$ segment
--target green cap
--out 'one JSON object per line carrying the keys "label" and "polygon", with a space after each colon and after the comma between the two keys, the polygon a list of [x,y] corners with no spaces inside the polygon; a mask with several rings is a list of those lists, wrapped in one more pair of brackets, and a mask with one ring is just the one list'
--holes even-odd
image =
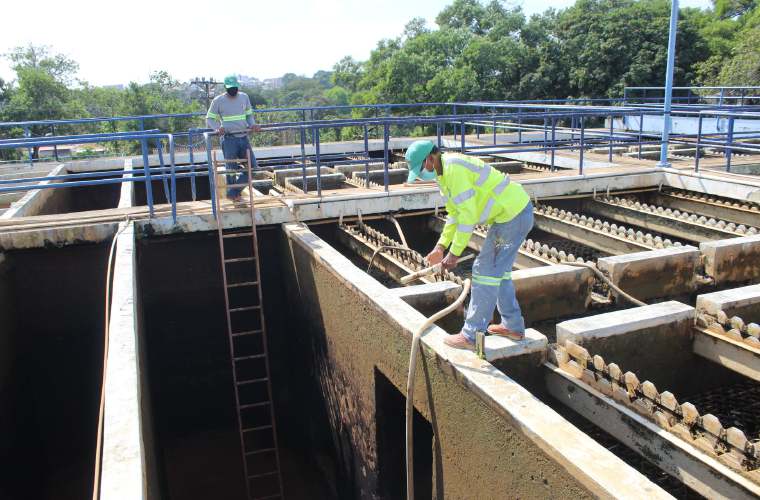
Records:
{"label": "green cap", "polygon": [[410,145],[406,151],[405,158],[408,162],[409,174],[407,182],[410,183],[420,176],[422,164],[426,158],[434,148],[433,142],[429,140],[417,140]]}
{"label": "green cap", "polygon": [[224,78],[224,85],[226,89],[232,88],[235,87],[235,88],[239,87],[239,83],[237,77],[234,75],[229,75]]}

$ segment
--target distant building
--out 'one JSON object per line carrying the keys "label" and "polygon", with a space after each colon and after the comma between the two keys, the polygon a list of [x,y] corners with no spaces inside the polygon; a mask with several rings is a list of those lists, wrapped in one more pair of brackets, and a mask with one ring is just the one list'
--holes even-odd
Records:
{"label": "distant building", "polygon": [[263,85],[265,89],[275,90],[281,88],[283,85],[283,80],[282,76],[277,78],[271,78],[263,80]]}

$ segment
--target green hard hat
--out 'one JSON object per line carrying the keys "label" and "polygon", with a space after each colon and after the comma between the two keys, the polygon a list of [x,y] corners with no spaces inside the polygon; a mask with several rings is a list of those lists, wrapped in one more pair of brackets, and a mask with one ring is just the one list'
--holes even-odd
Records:
{"label": "green hard hat", "polygon": [[406,149],[405,158],[408,162],[409,174],[407,182],[410,183],[420,176],[422,164],[426,158],[434,148],[434,143],[429,140],[416,140]]}
{"label": "green hard hat", "polygon": [[239,87],[239,83],[237,77],[234,75],[229,75],[224,78],[224,85],[226,89],[232,88],[235,87],[235,88]]}

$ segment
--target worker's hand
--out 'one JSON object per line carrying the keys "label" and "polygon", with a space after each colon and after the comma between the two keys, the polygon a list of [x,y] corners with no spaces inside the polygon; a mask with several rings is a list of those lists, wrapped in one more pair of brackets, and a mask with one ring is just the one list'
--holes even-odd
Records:
{"label": "worker's hand", "polygon": [[225,134],[225,130],[224,127],[219,127],[216,132],[219,136],[223,136]]}
{"label": "worker's hand", "polygon": [[255,124],[251,126],[249,130],[251,132],[260,132],[261,130],[261,126],[256,124]]}
{"label": "worker's hand", "polygon": [[441,264],[444,270],[450,270],[456,267],[458,263],[459,257],[449,252],[443,260]]}
{"label": "worker's hand", "polygon": [[439,263],[443,260],[444,256],[444,249],[441,245],[437,245],[426,257],[427,262],[431,265],[435,265]]}

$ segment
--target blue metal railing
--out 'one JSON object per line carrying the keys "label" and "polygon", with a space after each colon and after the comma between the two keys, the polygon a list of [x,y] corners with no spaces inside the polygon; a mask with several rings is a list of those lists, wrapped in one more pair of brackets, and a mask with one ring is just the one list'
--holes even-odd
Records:
{"label": "blue metal railing", "polygon": [[[293,159],[293,164],[302,169],[302,188],[308,193],[306,174],[307,162],[312,161],[316,167],[316,195],[322,196],[321,166],[327,161],[332,164],[364,164],[368,184],[370,156],[368,129],[382,130],[384,191],[389,191],[390,140],[392,127],[422,126],[434,131],[439,148],[470,154],[500,154],[535,152],[550,156],[550,170],[556,170],[555,157],[559,151],[577,150],[579,154],[579,174],[584,175],[584,150],[594,147],[606,147],[611,162],[615,145],[637,146],[640,159],[643,145],[660,143],[657,134],[643,132],[644,116],[662,116],[662,111],[647,108],[531,105],[465,103],[464,109],[488,109],[491,113],[461,113],[442,115],[390,116],[284,122],[261,125],[264,131],[292,130],[299,139],[300,157]],[[0,194],[33,190],[102,185],[126,182],[144,182],[150,217],[154,217],[154,199],[151,181],[161,181],[174,221],[177,217],[177,179],[190,179],[192,199],[196,199],[196,177],[208,176],[212,208],[216,194],[212,157],[214,131],[194,128],[186,132],[170,133],[153,130],[49,137],[0,139],[0,150],[80,143],[136,141],[142,145],[142,169],[121,169],[97,172],[0,181]],[[760,130],[734,131],[734,120],[760,120],[760,112],[701,109],[673,113],[698,118],[699,130],[697,134],[672,134],[671,142],[696,145],[695,170],[699,169],[700,148],[709,147],[722,148],[726,154],[726,169],[730,171],[732,150],[760,151],[760,145],[740,141],[760,137]],[[325,129],[356,127],[363,132],[361,151],[356,151],[353,159],[339,159],[334,155],[325,155],[322,149],[321,136]],[[190,165],[178,166],[176,162],[175,145],[176,137],[202,137],[205,144],[205,161],[198,164],[190,148]],[[704,134],[701,124],[706,117],[726,119],[729,124],[727,132]],[[615,117],[639,117],[639,131],[616,130],[612,124]],[[467,127],[475,134],[492,127],[491,143],[466,144]],[[151,167],[147,147],[151,142],[157,146],[158,167]],[[454,141],[443,143],[447,126],[456,134]],[[314,139],[307,155],[307,133]],[[605,120],[610,120],[607,127],[593,126]],[[164,145],[168,152],[168,163],[164,157]],[[42,181],[54,181],[44,185],[36,184]],[[258,164],[258,170],[268,168]]]}

